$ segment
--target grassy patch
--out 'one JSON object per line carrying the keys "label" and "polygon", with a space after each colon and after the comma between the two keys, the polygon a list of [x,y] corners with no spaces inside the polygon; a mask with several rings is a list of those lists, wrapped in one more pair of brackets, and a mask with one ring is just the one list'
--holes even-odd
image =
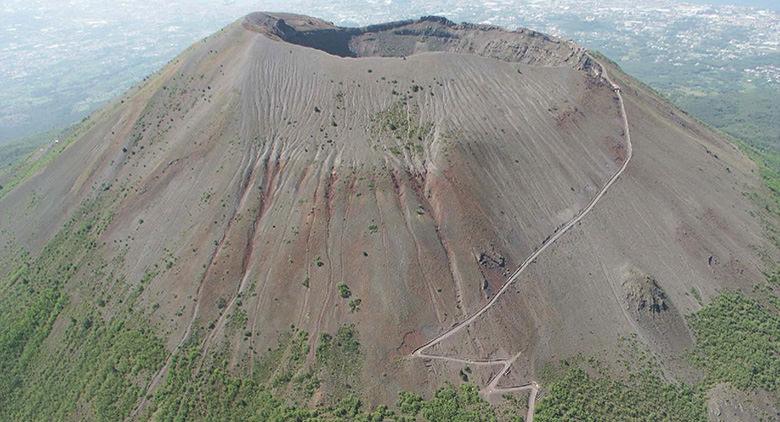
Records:
{"label": "grassy patch", "polygon": [[780,215],[780,152],[770,148],[752,146],[746,143],[737,141],[737,145],[757,164],[762,179],[771,193],[771,197],[763,206],[766,210],[771,212],[776,215]]}
{"label": "grassy patch", "polygon": [[48,164],[65,151],[70,144],[89,127],[83,124],[69,131],[69,136],[64,139],[60,139],[58,143],[49,145],[46,151],[38,157],[31,153],[38,147],[43,144],[44,140],[48,141],[48,135],[52,132],[41,135],[34,141],[20,143],[15,146],[7,146],[0,150],[0,158],[5,164],[0,173],[3,181],[0,185],[0,199],[14,188],[40,171]]}
{"label": "grassy patch", "polygon": [[51,142],[56,139],[66,131],[59,129],[34,135],[11,142],[0,145],[0,178],[4,172],[14,167],[18,162],[27,157],[37,148]]}

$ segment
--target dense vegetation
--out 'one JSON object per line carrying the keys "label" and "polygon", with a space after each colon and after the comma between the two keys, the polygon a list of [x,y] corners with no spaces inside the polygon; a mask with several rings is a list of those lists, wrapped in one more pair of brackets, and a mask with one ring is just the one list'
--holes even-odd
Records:
{"label": "dense vegetation", "polygon": [[693,359],[696,364],[705,369],[712,380],[728,382],[741,389],[752,389],[761,388],[771,392],[777,392],[780,385],[780,310],[774,305],[768,304],[764,305],[739,293],[723,293],[690,318],[690,324],[696,335],[696,348],[693,354]]}
{"label": "dense vegetation", "polygon": [[657,364],[637,349],[636,343],[632,341],[620,346],[630,353],[624,362],[625,373],[619,373],[608,368],[598,360],[578,357],[570,361],[563,361],[560,365],[545,369],[545,395],[536,408],[535,420],[544,421],[576,420],[581,421],[633,420],[646,421],[707,421],[703,392],[695,387],[680,383],[671,383],[664,379]]}
{"label": "dense vegetation", "polygon": [[736,138],[749,143],[753,146],[765,151],[777,153],[780,149],[780,127],[775,116],[780,112],[780,103],[777,98],[778,92],[777,86],[758,84],[738,84],[733,87],[721,87],[721,92],[709,91],[705,95],[691,94],[696,88],[672,91],[668,90],[670,100],[676,105],[690,113],[706,123]]}
{"label": "dense vegetation", "polygon": [[658,376],[643,371],[631,374],[627,379],[602,374],[591,375],[584,369],[577,367],[571,367],[547,387],[547,395],[540,403],[537,409],[536,420],[543,421],[577,420],[582,421],[631,420],[655,421],[664,420],[675,421],[707,421],[703,396],[693,388],[682,384],[671,384],[664,381]]}
{"label": "dense vegetation", "polygon": [[[358,398],[359,392],[346,383],[355,380],[360,354],[360,346],[354,326],[348,325],[340,328],[335,335],[323,334],[316,351],[317,362],[313,368],[305,367],[304,360],[308,350],[306,333],[294,328],[280,336],[279,345],[259,360],[250,376],[242,377],[233,374],[228,369],[228,358],[219,354],[204,365],[196,340],[192,341],[174,358],[165,384],[156,395],[146,416],[154,415],[157,420],[181,421],[185,420],[310,421],[377,421],[394,420],[403,421],[424,420],[434,422],[465,421],[493,421],[497,418],[492,407],[479,396],[477,387],[472,384],[464,384],[458,387],[448,384],[438,390],[429,401],[416,394],[403,391],[399,396],[397,411],[382,406],[367,410]],[[331,390],[329,404],[313,407],[308,404],[313,394],[320,386],[320,377],[324,377]]]}
{"label": "dense vegetation", "polygon": [[178,421],[198,419],[219,420],[274,421],[299,420],[312,420],[325,416],[346,418],[361,414],[361,403],[353,396],[343,400],[332,406],[317,409],[295,404],[285,399],[283,395],[275,393],[275,387],[266,383],[257,373],[250,377],[240,377],[233,375],[227,369],[225,360],[217,360],[201,370],[197,371],[200,354],[197,346],[190,346],[175,357],[165,385],[154,398],[154,406],[152,410],[156,419]]}
{"label": "dense vegetation", "polygon": [[106,420],[120,419],[127,415],[141,391],[137,380],[149,376],[162,362],[165,352],[161,342],[148,329],[129,317],[129,310],[120,311],[116,318],[106,320],[90,302],[74,303],[66,287],[76,277],[87,284],[99,284],[99,280],[111,277],[106,272],[107,267],[95,252],[98,237],[112,218],[99,199],[86,203],[36,258],[26,257],[20,260],[18,268],[2,279],[2,297],[0,301],[0,376],[0,420],[64,419],[77,414],[87,418]]}
{"label": "dense vegetation", "polygon": [[450,384],[438,390],[430,400],[426,401],[416,394],[408,393],[400,393],[398,407],[401,416],[411,417],[419,416],[428,421],[435,422],[444,422],[493,421],[497,420],[495,411],[489,404],[480,397],[476,386],[467,383],[456,387]]}

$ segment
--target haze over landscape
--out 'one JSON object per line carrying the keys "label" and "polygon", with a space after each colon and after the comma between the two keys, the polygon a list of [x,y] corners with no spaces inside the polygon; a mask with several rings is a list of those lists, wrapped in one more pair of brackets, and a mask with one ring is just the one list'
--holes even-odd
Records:
{"label": "haze over landscape", "polygon": [[[706,1],[688,3],[668,0],[627,1],[619,0],[494,1],[486,3],[454,0],[440,1],[369,1],[358,4],[351,1],[217,1],[178,0],[167,2],[112,2],[77,0],[62,8],[61,2],[9,0],[0,5],[0,85],[0,142],[68,125],[123,91],[164,64],[191,43],[211,33],[240,16],[256,10],[281,10],[316,15],[340,25],[353,26],[438,14],[452,20],[494,24],[510,28],[525,27],[568,38],[609,55],[625,69],[709,123],[740,137],[760,138],[762,144],[780,145],[780,126],[771,116],[780,114],[780,12],[728,6],[709,7]],[[739,1],[740,5],[766,7],[776,2]]]}
{"label": "haze over landscape", "polygon": [[0,420],[517,421],[605,420],[678,421],[763,421],[780,419],[780,162],[776,93],[780,88],[778,14],[759,1],[721,7],[656,0],[645,2],[566,1],[269,3],[188,1],[114,7],[95,1],[3,5],[0,76],[4,144],[0,149]]}

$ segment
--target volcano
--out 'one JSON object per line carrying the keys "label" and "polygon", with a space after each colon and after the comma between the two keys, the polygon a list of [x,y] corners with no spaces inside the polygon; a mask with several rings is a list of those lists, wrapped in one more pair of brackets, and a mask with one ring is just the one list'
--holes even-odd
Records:
{"label": "volcano", "polygon": [[299,14],[253,13],[197,43],[130,91],[87,118],[20,172],[0,178],[1,308],[6,328],[2,368],[10,377],[0,388],[5,417],[24,419],[53,415],[65,419],[166,417],[174,409],[192,418],[209,402],[191,391],[178,390],[170,383],[213,370],[251,380],[300,404],[314,406],[353,394],[372,405],[393,404],[400,390],[430,395],[442,384],[469,379],[488,400],[516,392],[529,394],[531,416],[544,365],[571,356],[613,350],[617,336],[630,337],[659,357],[669,377],[688,380],[691,370],[681,357],[694,341],[685,317],[725,289],[749,289],[779,250],[765,235],[760,216],[765,212],[744,193],[763,190],[756,166],[726,139],[674,107],[605,58],[574,43],[524,29],[509,31],[492,26],[454,23],[438,16],[350,29]]}

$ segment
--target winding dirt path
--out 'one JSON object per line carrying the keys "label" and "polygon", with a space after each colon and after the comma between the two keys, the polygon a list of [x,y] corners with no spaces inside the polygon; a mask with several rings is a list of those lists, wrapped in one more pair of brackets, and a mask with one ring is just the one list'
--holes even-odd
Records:
{"label": "winding dirt path", "polygon": [[496,303],[499,298],[510,286],[516,282],[522,272],[541,254],[550,246],[585,217],[597,204],[627,168],[633,154],[628,121],[623,100],[619,86],[612,81],[603,64],[587,52],[589,58],[599,66],[601,70],[600,77],[608,82],[617,96],[623,122],[627,153],[625,161],[615,174],[611,177],[594,198],[572,219],[550,238],[537,250],[524,260],[517,270],[512,274],[494,297],[483,307],[471,316],[415,350],[409,357],[445,361],[477,366],[485,366],[502,365],[502,369],[496,374],[481,392],[485,396],[529,390],[528,412],[525,421],[529,422],[533,421],[536,397],[540,386],[535,382],[513,387],[498,387],[499,380],[509,371],[511,366],[520,355],[519,353],[509,358],[493,360],[477,360],[463,359],[430,354],[424,351],[449,338],[482,315]]}

